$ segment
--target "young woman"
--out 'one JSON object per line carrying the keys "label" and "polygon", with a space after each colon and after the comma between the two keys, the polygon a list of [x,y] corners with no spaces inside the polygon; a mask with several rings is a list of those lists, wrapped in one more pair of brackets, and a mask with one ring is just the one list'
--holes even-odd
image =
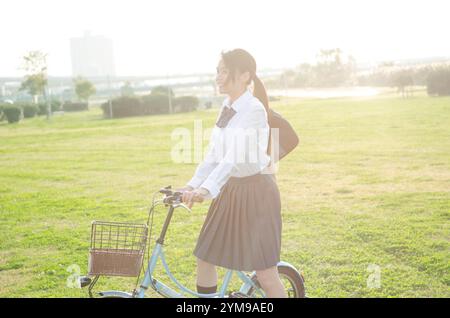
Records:
{"label": "young woman", "polygon": [[[269,136],[269,127],[267,119],[268,98],[263,84],[256,74],[256,62],[248,52],[242,49],[223,52],[217,68],[216,82],[221,93],[227,95],[212,133],[208,152],[203,162],[199,164],[192,179],[183,188],[183,201],[191,208],[194,202],[200,202],[206,199],[212,199],[206,218],[200,233],[194,253],[197,258],[197,290],[201,293],[214,293],[217,289],[217,276],[216,265],[225,268],[246,271],[256,271],[258,279],[268,298],[286,297],[286,293],[278,275],[277,264],[280,260],[281,236],[282,225],[280,196],[275,177],[268,167],[271,159],[267,152]],[[256,137],[251,141],[241,142],[251,136]],[[253,81],[253,93],[249,88]]]}

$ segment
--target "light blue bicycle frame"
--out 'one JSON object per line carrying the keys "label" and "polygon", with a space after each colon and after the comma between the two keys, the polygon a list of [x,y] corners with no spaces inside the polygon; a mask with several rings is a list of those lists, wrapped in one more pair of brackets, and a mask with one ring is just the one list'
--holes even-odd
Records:
{"label": "light blue bicycle frame", "polygon": [[[138,292],[136,295],[137,298],[143,298],[147,289],[151,286],[154,290],[165,297],[172,298],[183,298],[186,296],[176,291],[154,278],[153,274],[157,264],[158,259],[161,259],[162,264],[168,276],[177,286],[182,292],[198,297],[209,298],[224,298],[225,296],[234,271],[229,269],[226,272],[221,286],[217,293],[209,294],[200,294],[185,287],[176,279],[170,271],[164,255],[163,249],[161,243],[156,243],[142,283]],[[261,296],[265,297],[264,292],[254,284],[250,277],[240,271],[235,271],[240,279],[244,282],[239,291],[246,294],[252,286],[259,292]]]}
{"label": "light blue bicycle frame", "polygon": [[[177,204],[171,204],[159,239],[157,240],[150,259],[142,282],[138,291],[132,296],[139,298],[143,298],[147,289],[151,287],[157,292],[165,297],[172,298],[183,298],[185,293],[198,297],[209,298],[224,298],[233,274],[233,270],[228,269],[218,292],[211,294],[201,294],[187,288],[178,281],[170,271],[163,250],[163,243],[166,232],[175,209],[179,207],[182,207],[190,212],[191,211],[188,207],[181,203]],[[160,258],[162,263],[162,264],[168,276],[176,285],[180,289],[181,293],[176,291],[153,277],[157,263]],[[263,297],[265,297],[263,290],[255,285],[251,278],[241,271],[236,271],[237,275],[244,282],[239,291],[246,294],[252,287]],[[162,201],[157,201],[153,208],[157,205],[162,203]],[[104,293],[104,294],[113,293],[118,293],[113,291]],[[127,297],[124,293],[123,296]]]}

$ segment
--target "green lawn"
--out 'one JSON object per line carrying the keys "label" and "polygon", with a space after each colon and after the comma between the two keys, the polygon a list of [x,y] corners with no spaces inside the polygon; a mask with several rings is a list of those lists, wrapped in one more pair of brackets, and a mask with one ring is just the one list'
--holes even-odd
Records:
{"label": "green lawn", "polygon": [[[299,100],[282,100],[271,105],[289,119],[300,135],[301,145],[281,162],[277,177],[282,199],[283,230],[282,259],[293,264],[304,272],[308,296],[313,297],[450,297],[449,239],[450,199],[450,98],[430,98],[420,95],[408,100],[387,96],[367,99]],[[204,128],[213,125],[217,109],[181,114],[110,120],[104,120],[98,107],[86,112],[53,117],[49,123],[42,117],[24,120],[16,125],[0,124],[0,297],[86,297],[86,291],[67,287],[66,282],[71,273],[66,270],[75,263],[86,273],[91,220],[145,222],[152,193],[165,185],[182,186],[192,175],[197,164],[179,164],[171,161],[170,150],[174,143],[169,136],[176,127],[185,127],[193,131],[193,120],[202,118]],[[209,203],[194,206],[192,215],[180,210],[175,216],[168,233],[166,253],[175,276],[191,288],[195,288],[195,259],[192,252]],[[100,290],[110,288],[131,290],[135,280],[127,278],[105,278],[98,283]],[[367,283],[371,266],[379,266],[381,273],[381,288],[368,288]],[[161,209],[156,212],[154,229],[158,231],[161,227],[165,211]]]}

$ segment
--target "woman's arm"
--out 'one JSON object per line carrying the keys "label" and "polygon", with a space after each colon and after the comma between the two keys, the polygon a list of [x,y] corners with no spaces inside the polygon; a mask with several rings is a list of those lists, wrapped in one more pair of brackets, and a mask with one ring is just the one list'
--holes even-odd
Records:
{"label": "woman's arm", "polygon": [[[232,139],[230,145],[221,161],[214,167],[200,187],[207,189],[210,193],[204,198],[214,198],[219,194],[221,187],[229,180],[236,165],[242,163],[241,159],[245,158],[244,164],[246,163],[250,156],[255,154],[251,152],[251,146],[247,147],[245,141],[247,134],[241,135],[244,129],[231,129],[232,133]],[[243,126],[245,126],[245,131],[252,133],[256,133],[257,139],[257,155],[260,156],[266,154],[269,132],[269,126],[267,120],[267,114],[262,104],[252,105],[253,109],[248,112],[243,120]]]}
{"label": "woman's arm", "polygon": [[214,139],[214,130],[213,130],[208,147],[208,151],[204,159],[197,167],[193,177],[186,185],[192,187],[191,191],[199,187],[218,164],[215,154],[215,148],[216,142]]}

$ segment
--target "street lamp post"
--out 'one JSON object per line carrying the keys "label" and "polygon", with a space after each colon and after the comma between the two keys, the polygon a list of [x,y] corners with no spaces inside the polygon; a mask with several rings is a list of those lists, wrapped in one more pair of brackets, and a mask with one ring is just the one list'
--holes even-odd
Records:
{"label": "street lamp post", "polygon": [[51,112],[50,94],[50,90],[47,83],[44,89],[44,97],[46,104],[47,111],[47,115],[46,119],[49,120],[50,120]]}
{"label": "street lamp post", "polygon": [[166,73],[166,78],[168,93],[169,107],[169,111],[171,115],[173,112],[172,105],[172,101],[170,88],[169,79],[168,73]]}
{"label": "street lamp post", "polygon": [[107,78],[108,86],[108,91],[109,99],[108,103],[109,107],[109,112],[110,118],[113,118],[112,102],[111,89],[111,84],[110,77],[108,74]]}

